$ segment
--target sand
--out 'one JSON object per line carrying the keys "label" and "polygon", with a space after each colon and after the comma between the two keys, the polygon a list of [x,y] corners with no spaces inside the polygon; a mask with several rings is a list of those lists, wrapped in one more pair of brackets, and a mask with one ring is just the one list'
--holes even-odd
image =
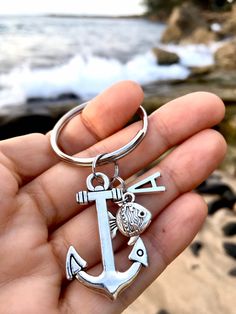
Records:
{"label": "sand", "polygon": [[[229,275],[229,271],[236,268],[236,260],[226,254],[222,244],[225,242],[236,243],[236,235],[229,237],[223,236],[222,227],[229,222],[236,222],[236,211],[234,207],[234,210],[221,209],[212,216],[208,216],[202,229],[196,237],[193,242],[200,241],[203,245],[199,252],[199,256],[195,256],[189,247],[185,250],[149,288],[123,313],[128,314],[158,314],[221,314],[236,314],[236,276]],[[230,182],[232,187],[236,188],[236,181],[231,178],[224,175],[224,181]]]}

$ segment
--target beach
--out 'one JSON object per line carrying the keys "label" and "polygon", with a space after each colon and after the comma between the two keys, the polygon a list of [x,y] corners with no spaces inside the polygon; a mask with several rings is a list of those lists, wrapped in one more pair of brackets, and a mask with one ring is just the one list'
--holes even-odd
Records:
{"label": "beach", "polygon": [[[168,39],[167,29],[173,27],[174,19],[167,21],[154,21],[147,18],[102,18],[59,16],[5,16],[0,18],[0,34],[2,41],[0,48],[0,140],[33,132],[47,133],[63,114],[75,106],[90,99],[115,82],[128,79],[138,82],[143,88],[145,96],[143,104],[149,114],[170,100],[195,91],[205,91],[215,93],[226,103],[226,115],[224,121],[215,127],[224,135],[228,144],[228,152],[225,160],[206,185],[206,190],[200,188],[198,192],[202,194],[209,205],[209,214],[203,227],[192,243],[177,259],[124,313],[129,314],[138,313],[155,314],[234,314],[236,306],[236,206],[233,198],[236,192],[236,58],[233,60],[236,50],[236,25],[235,33],[225,26],[230,19],[235,20],[236,7],[233,12],[226,12],[225,16],[204,14],[204,22],[198,18],[194,19],[191,34],[182,32],[182,38],[178,32],[177,37]],[[211,190],[212,185],[217,187],[228,186],[221,192]],[[226,231],[227,225],[231,225],[231,233]],[[223,200],[221,205],[216,205],[219,200]]]}
{"label": "beach", "polygon": [[[236,244],[235,235],[227,234],[225,226],[233,225],[236,230],[236,205],[233,210],[222,208],[213,215],[209,215],[204,225],[189,247],[177,258],[175,262],[168,266],[165,272],[124,312],[125,314],[144,313],[144,309],[146,314],[188,314],[192,313],[209,314],[220,314],[224,313],[231,314],[235,313],[236,300],[235,299],[236,264],[235,258],[225,253],[224,244],[229,242]],[[216,171],[215,175],[222,177],[222,181],[232,187],[236,188],[236,180],[220,171]],[[207,195],[205,198],[207,202],[218,197],[217,195],[211,196]]]}

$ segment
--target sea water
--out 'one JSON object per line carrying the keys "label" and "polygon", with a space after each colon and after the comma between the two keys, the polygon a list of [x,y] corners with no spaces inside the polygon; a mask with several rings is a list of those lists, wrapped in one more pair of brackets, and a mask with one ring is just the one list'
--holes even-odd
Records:
{"label": "sea water", "polygon": [[[131,79],[143,85],[155,81],[186,79],[190,72],[189,67],[214,64],[213,55],[217,45],[190,45],[186,46],[168,45],[160,45],[160,39],[166,25],[139,18],[138,19],[122,18],[117,19],[112,18],[57,17],[43,16],[0,16],[0,105],[22,104],[33,98],[53,99],[65,94],[72,94],[85,100],[97,94],[113,83],[125,79]],[[152,52],[152,47],[160,46],[167,50],[177,52],[180,57],[180,63],[168,66],[158,65],[157,61]]]}

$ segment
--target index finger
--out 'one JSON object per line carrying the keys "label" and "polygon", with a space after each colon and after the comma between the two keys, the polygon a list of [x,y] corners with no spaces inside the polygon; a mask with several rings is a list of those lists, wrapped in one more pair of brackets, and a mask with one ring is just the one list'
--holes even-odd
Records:
{"label": "index finger", "polygon": [[[69,122],[62,132],[60,138],[60,146],[69,154],[84,150],[94,144],[98,141],[114,133],[125,125],[137,110],[143,99],[143,92],[139,85],[130,81],[124,81],[114,85],[90,101],[82,113]],[[24,136],[18,137],[6,140],[0,142],[0,150],[7,158],[8,162],[11,166],[11,170],[15,175],[18,180],[19,187],[23,185],[47,170],[58,162],[58,158],[52,150],[50,144],[49,135],[37,134],[32,134]]]}

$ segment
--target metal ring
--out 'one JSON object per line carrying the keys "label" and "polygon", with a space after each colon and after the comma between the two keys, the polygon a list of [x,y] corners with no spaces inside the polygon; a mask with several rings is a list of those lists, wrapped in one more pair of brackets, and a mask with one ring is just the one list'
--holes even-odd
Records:
{"label": "metal ring", "polygon": [[[81,166],[90,166],[93,164],[95,157],[90,158],[70,156],[61,150],[58,145],[58,141],[60,134],[62,130],[69,121],[78,114],[85,108],[88,103],[84,103],[72,109],[63,116],[56,124],[53,129],[51,133],[51,137],[50,139],[52,148],[57,155],[65,161],[69,163]],[[141,118],[143,122],[142,128],[129,143],[118,149],[112,152],[104,154],[99,160],[98,163],[100,165],[106,164],[110,162],[113,162],[125,156],[129,153],[136,148],[143,139],[147,131],[148,123],[148,119],[147,114],[144,108],[140,106],[137,112]]]}
{"label": "metal ring", "polygon": [[[97,172],[96,169],[98,162],[102,157],[104,155],[106,155],[106,153],[102,154],[100,154],[95,157],[92,164],[92,172],[95,179],[100,183],[99,176],[97,176]],[[118,164],[115,159],[115,161],[113,161],[114,165],[114,172],[111,183],[112,183],[115,178],[119,176],[119,168]]]}
{"label": "metal ring", "polygon": [[127,187],[126,189],[126,184],[125,182],[121,177],[117,176],[118,177],[113,177],[110,183],[110,187],[112,188],[114,187],[114,183],[117,181],[120,183],[122,191],[125,193],[126,193]]}

